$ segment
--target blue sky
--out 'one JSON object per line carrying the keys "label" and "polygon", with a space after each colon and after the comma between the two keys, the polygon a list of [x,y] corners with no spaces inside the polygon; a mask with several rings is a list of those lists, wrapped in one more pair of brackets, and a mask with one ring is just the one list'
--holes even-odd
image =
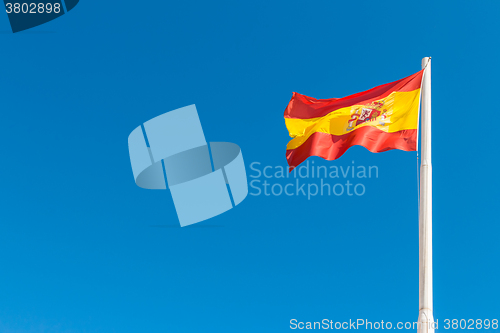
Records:
{"label": "blue sky", "polygon": [[[421,57],[433,56],[434,274],[434,312],[436,319],[498,319],[500,292],[498,282],[499,228],[496,210],[499,196],[496,109],[499,70],[498,61],[499,1],[340,2],[336,1],[250,1],[203,2],[199,1],[97,2],[83,1],[68,14],[29,31],[12,35],[6,14],[0,16],[1,59],[0,88],[2,99],[0,222],[0,332],[288,332],[290,318],[304,321],[364,319],[375,321],[416,321],[418,313],[418,237],[416,153],[397,151],[375,154],[357,146],[336,161],[308,160],[320,166],[378,166],[379,177],[362,180],[367,192],[362,196],[248,196],[236,209],[191,227],[180,228],[169,192],[144,190],[135,186],[128,156],[127,136],[141,123],[170,110],[196,103],[207,140],[235,142],[241,147],[249,176],[255,175],[249,165],[254,162],[272,166],[286,165],[285,148],[289,139],[282,115],[293,91],[318,98],[341,97],[407,76],[420,70]],[[271,179],[272,183],[287,184],[290,179]]]}

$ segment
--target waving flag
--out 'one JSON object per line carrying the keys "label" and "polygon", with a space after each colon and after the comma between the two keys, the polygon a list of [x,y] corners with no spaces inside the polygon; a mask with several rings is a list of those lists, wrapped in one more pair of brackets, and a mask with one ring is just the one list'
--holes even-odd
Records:
{"label": "waving flag", "polygon": [[334,160],[343,155],[347,149],[354,145],[360,145],[375,153],[396,149],[407,151],[415,151],[417,146],[418,111],[423,70],[403,79],[376,87],[369,90],[342,98],[317,99],[296,93],[295,92],[284,113],[286,125],[290,135],[293,139],[288,143],[286,157],[291,170],[297,166],[310,156],[318,156],[328,160]]}

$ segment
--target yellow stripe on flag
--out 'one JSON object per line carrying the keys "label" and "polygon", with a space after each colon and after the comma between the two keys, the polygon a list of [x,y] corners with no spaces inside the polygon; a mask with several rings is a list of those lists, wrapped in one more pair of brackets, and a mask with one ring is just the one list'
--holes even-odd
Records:
{"label": "yellow stripe on flag", "polygon": [[287,150],[294,149],[302,145],[313,133],[320,132],[340,136],[362,127],[369,126],[377,128],[385,132],[390,133],[397,132],[402,130],[417,129],[418,123],[418,113],[420,93],[420,88],[409,92],[392,92],[390,95],[375,102],[382,106],[375,107],[381,114],[372,120],[355,125],[363,116],[368,110],[373,109],[375,104],[371,103],[367,105],[355,105],[348,107],[338,109],[322,117],[317,118],[305,119],[285,118],[285,123],[290,135],[293,139],[287,144]]}

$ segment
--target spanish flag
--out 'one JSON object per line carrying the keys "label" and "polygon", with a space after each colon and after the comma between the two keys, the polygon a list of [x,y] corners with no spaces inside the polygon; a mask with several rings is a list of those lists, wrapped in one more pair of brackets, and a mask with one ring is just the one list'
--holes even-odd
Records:
{"label": "spanish flag", "polygon": [[287,146],[286,156],[291,171],[310,156],[318,156],[328,160],[334,160],[343,155],[347,149],[354,145],[360,145],[375,153],[396,149],[407,151],[415,151],[417,147],[418,117],[421,85],[423,69],[415,74],[394,82],[385,84],[360,93],[341,98],[317,99],[303,95],[294,92],[284,114],[286,126],[292,139]]}

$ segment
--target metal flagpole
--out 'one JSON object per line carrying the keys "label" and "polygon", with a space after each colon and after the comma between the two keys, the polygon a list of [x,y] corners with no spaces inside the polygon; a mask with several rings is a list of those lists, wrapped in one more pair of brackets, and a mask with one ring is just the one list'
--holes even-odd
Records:
{"label": "metal flagpole", "polygon": [[422,67],[424,70],[422,86],[421,103],[421,155],[420,178],[420,196],[419,219],[419,306],[418,333],[434,333],[434,328],[432,324],[434,322],[433,313],[432,261],[432,175],[431,152],[431,57],[426,57],[422,59]]}

